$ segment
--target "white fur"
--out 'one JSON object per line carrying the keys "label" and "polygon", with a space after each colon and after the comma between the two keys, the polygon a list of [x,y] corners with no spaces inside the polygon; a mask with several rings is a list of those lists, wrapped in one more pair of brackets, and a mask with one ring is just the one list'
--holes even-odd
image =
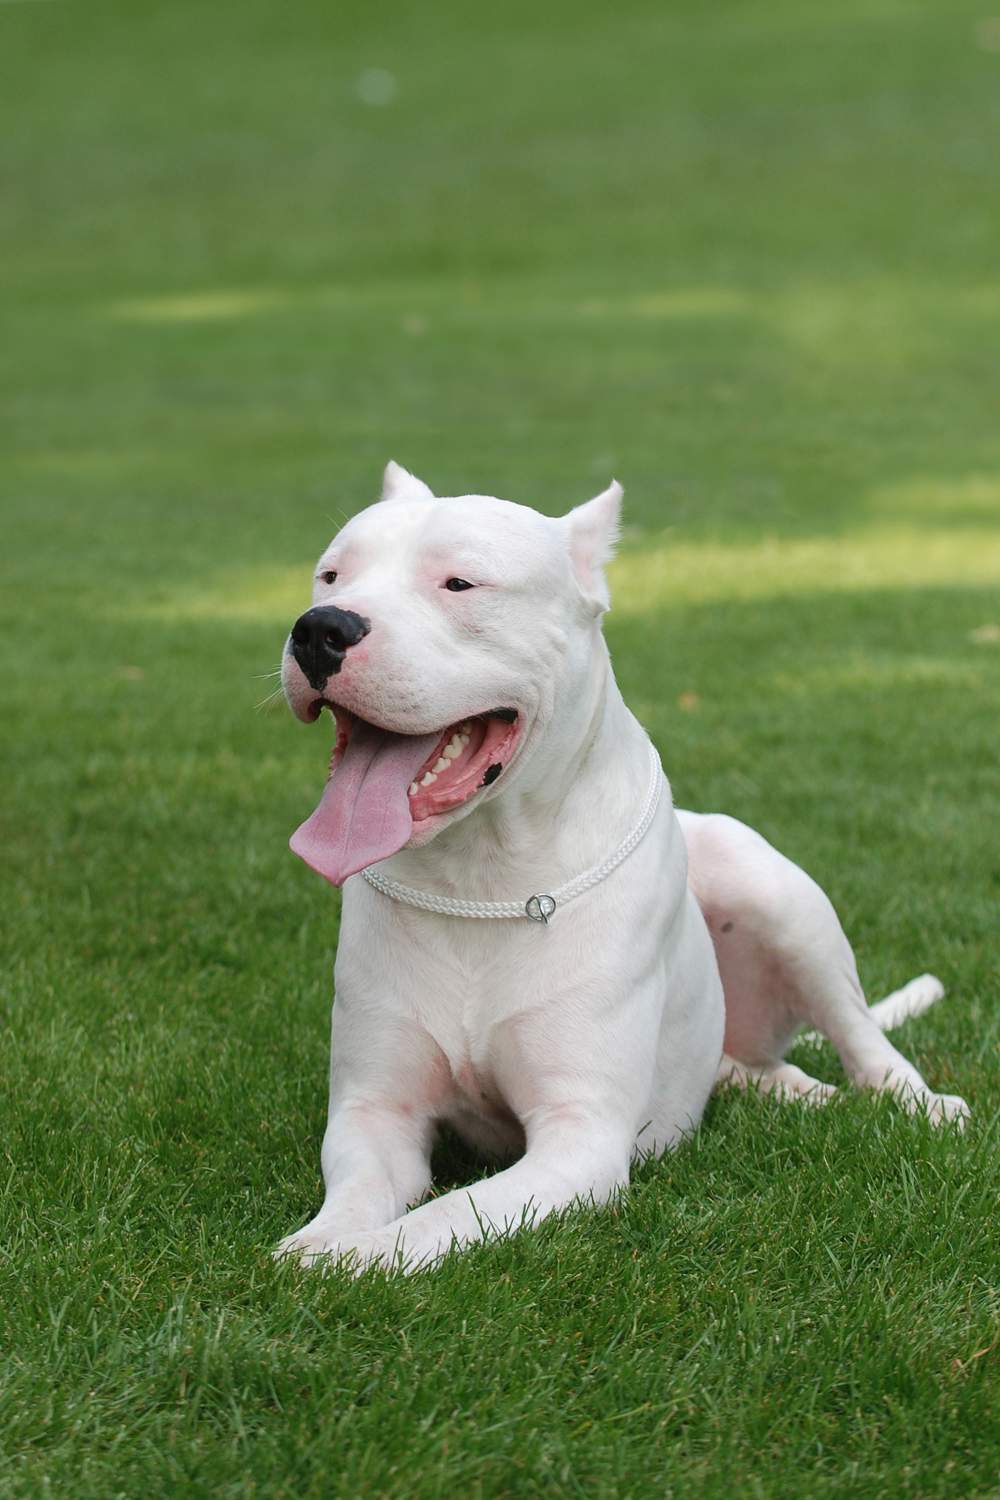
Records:
{"label": "white fur", "polygon": [[[389,900],[356,875],[346,882],[337,964],[329,1119],[321,1154],[327,1194],[319,1214],[278,1248],[306,1262],[349,1256],[354,1264],[431,1264],[449,1249],[519,1228],[578,1200],[603,1202],[627,1183],[632,1158],[671,1147],[696,1127],[716,1080],[818,1100],[833,1092],[782,1058],[803,1023],[833,1041],[854,1083],[891,1092],[935,1121],[965,1116],[961,1099],[934,1094],[881,1029],[933,1002],[941,987],[928,976],[869,1011],[858,981],[853,954],[827,898],[810,879],[750,829],[728,817],[675,813],[666,785],[653,825],[635,852],[601,884],[555,914],[551,923],[473,921],[416,910]],[[440,894],[489,902],[552,889],[608,856],[633,825],[648,782],[648,738],[619,695],[599,625],[608,600],[604,570],[617,534],[622,489],[616,485],[560,521],[491,497],[434,498],[425,484],[390,463],[381,502],[350,521],[320,559],[313,599],[357,611],[373,623],[332,684],[338,702],[387,729],[423,734],[499,704],[517,707],[523,726],[518,751],[504,775],[380,867],[397,880]],[[430,1190],[429,1151],[440,1121],[485,1151],[518,1159],[494,1177],[414,1207]],[[284,674],[288,699],[303,718],[310,690],[289,655]],[[480,587],[456,595],[440,588],[449,574],[474,580]]]}

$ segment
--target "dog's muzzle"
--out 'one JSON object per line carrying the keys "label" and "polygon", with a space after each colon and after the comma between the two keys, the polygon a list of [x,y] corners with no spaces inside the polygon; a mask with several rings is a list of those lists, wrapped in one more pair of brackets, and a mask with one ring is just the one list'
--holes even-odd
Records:
{"label": "dog's muzzle", "polygon": [[348,649],[362,640],[370,631],[370,623],[358,614],[332,606],[316,606],[302,614],[292,627],[290,638],[292,654],[310,684],[317,692],[321,692],[330,676],[339,673]]}

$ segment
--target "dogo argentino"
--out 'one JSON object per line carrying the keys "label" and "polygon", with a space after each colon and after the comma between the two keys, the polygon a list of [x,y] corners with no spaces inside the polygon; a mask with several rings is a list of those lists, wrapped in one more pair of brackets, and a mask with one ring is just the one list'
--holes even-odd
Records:
{"label": "dogo argentino", "polygon": [[[610,600],[604,572],[617,536],[622,491],[618,484],[559,519],[493,497],[436,498],[425,484],[390,462],[381,501],[357,515],[336,535],[316,566],[312,606],[293,625],[283,660],[283,688],[293,712],[306,722],[330,707],[338,734],[321,803],[291,839],[292,849],[343,893],[328,1123],[321,1152],[326,1198],[316,1217],[281,1243],[279,1256],[419,1267],[450,1250],[530,1223],[579,1199],[603,1202],[628,1182],[631,1159],[670,1148],[695,1128],[717,1080],[820,1101],[833,1091],[782,1058],[803,1024],[830,1038],[855,1084],[894,1092],[904,1107],[943,1122],[968,1113],[960,1097],[936,1094],[884,1035],[886,1028],[930,1006],[943,990],[928,974],[869,1009],[850,948],[828,898],[802,870],[732,817],[675,811],[656,751],[617,689],[600,624]],[[431,1142],[441,1121],[485,1152],[515,1161],[486,1180],[428,1201]]]}

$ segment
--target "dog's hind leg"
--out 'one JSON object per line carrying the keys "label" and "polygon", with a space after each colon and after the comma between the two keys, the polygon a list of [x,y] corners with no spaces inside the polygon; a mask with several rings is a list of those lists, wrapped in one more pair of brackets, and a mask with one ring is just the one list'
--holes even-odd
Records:
{"label": "dog's hind leg", "polygon": [[860,1088],[891,1092],[909,1113],[924,1113],[936,1125],[953,1119],[961,1125],[970,1112],[960,1096],[936,1093],[927,1084],[916,1067],[894,1046],[883,1030],[928,1008],[944,992],[941,984],[931,976],[922,976],[873,1007],[867,1005],[858,975],[854,955],[829,901],[814,883],[808,880],[799,890],[805,919],[801,936],[798,922],[778,921],[769,938],[799,1014],[833,1043],[851,1080]]}
{"label": "dog's hind leg", "polygon": [[[919,1016],[944,996],[944,988],[939,979],[928,973],[915,978],[880,1001],[873,1003],[869,1008],[868,1013],[884,1032],[891,1031],[908,1020]],[[799,1041],[819,1043],[824,1039],[818,1030],[802,1034]]]}
{"label": "dog's hind leg", "polygon": [[962,1123],[970,1111],[959,1096],[936,1093],[929,1087],[915,1066],[892,1044],[882,1028],[896,1017],[901,1019],[934,1002],[933,983],[905,989],[887,999],[881,1012],[867,1006],[851,949],[829,902],[810,881],[815,898],[804,890],[799,894],[810,896],[808,920],[789,922],[784,914],[769,929],[764,925],[759,935],[772,957],[772,972],[783,980],[784,1003],[833,1043],[851,1080],[859,1087],[891,1092],[910,1113],[924,1113],[936,1125],[952,1119]]}
{"label": "dog's hind leg", "polygon": [[963,1121],[970,1111],[959,1096],[936,1093],[929,1087],[915,1066],[892,1044],[882,1028],[883,1024],[916,1012],[909,1007],[920,999],[922,1008],[931,1003],[932,989],[925,985],[908,995],[906,989],[889,998],[881,1014],[867,1006],[851,949],[830,904],[815,885],[816,898],[802,929],[784,916],[760,934],[774,961],[772,971],[783,979],[785,1004],[833,1043],[851,1080],[859,1087],[891,1092],[909,1113],[924,1113],[935,1125],[950,1120]]}
{"label": "dog's hind leg", "polygon": [[830,901],[813,880],[751,829],[728,817],[679,814],[689,850],[689,878],[711,932],[724,989],[726,1009],[725,1053],[764,1087],[770,1079],[787,1093],[805,1093],[800,1080],[782,1074],[784,1054],[801,1026],[811,1027],[833,1042],[852,1081],[860,1087],[891,1091],[910,1112],[925,1112],[934,1123],[964,1119],[969,1109],[958,1096],[934,1093],[917,1070],[889,1041],[882,1028],[920,1012],[938,999],[942,987],[930,976],[924,976],[869,1010],[858,976],[854,956]]}
{"label": "dog's hind leg", "polygon": [[767,1067],[748,1065],[724,1054],[719,1065],[716,1081],[717,1087],[756,1088],[760,1093],[773,1094],[782,1099],[798,1099],[808,1104],[823,1104],[837,1092],[836,1087],[819,1081],[794,1064],[783,1062]]}
{"label": "dog's hind leg", "polygon": [[882,1030],[882,1021],[893,1015],[891,1010],[880,1017],[871,1009],[844,1005],[836,995],[837,976],[815,975],[813,993],[820,1002],[812,1009],[815,1020],[817,1010],[825,1012],[818,1027],[835,1046],[847,1072],[857,1086],[892,1093],[909,1113],[924,1113],[936,1125],[952,1119],[962,1125],[969,1112],[967,1104],[958,1095],[940,1094],[931,1090],[915,1066],[899,1052]]}

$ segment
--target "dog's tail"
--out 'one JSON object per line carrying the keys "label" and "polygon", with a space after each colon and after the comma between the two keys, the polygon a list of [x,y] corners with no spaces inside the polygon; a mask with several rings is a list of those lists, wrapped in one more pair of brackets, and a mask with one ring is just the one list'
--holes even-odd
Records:
{"label": "dog's tail", "polygon": [[[941,981],[931,974],[924,974],[913,979],[901,988],[880,1001],[870,1006],[868,1012],[883,1031],[890,1031],[909,1019],[919,1016],[944,996],[945,991]],[[802,1035],[798,1040],[817,1043],[823,1040],[821,1033],[812,1031]]]}
{"label": "dog's tail", "polygon": [[945,992],[941,981],[931,974],[924,974],[912,980],[901,988],[870,1007],[870,1013],[883,1031],[890,1031],[909,1019],[920,1015],[942,998]]}

